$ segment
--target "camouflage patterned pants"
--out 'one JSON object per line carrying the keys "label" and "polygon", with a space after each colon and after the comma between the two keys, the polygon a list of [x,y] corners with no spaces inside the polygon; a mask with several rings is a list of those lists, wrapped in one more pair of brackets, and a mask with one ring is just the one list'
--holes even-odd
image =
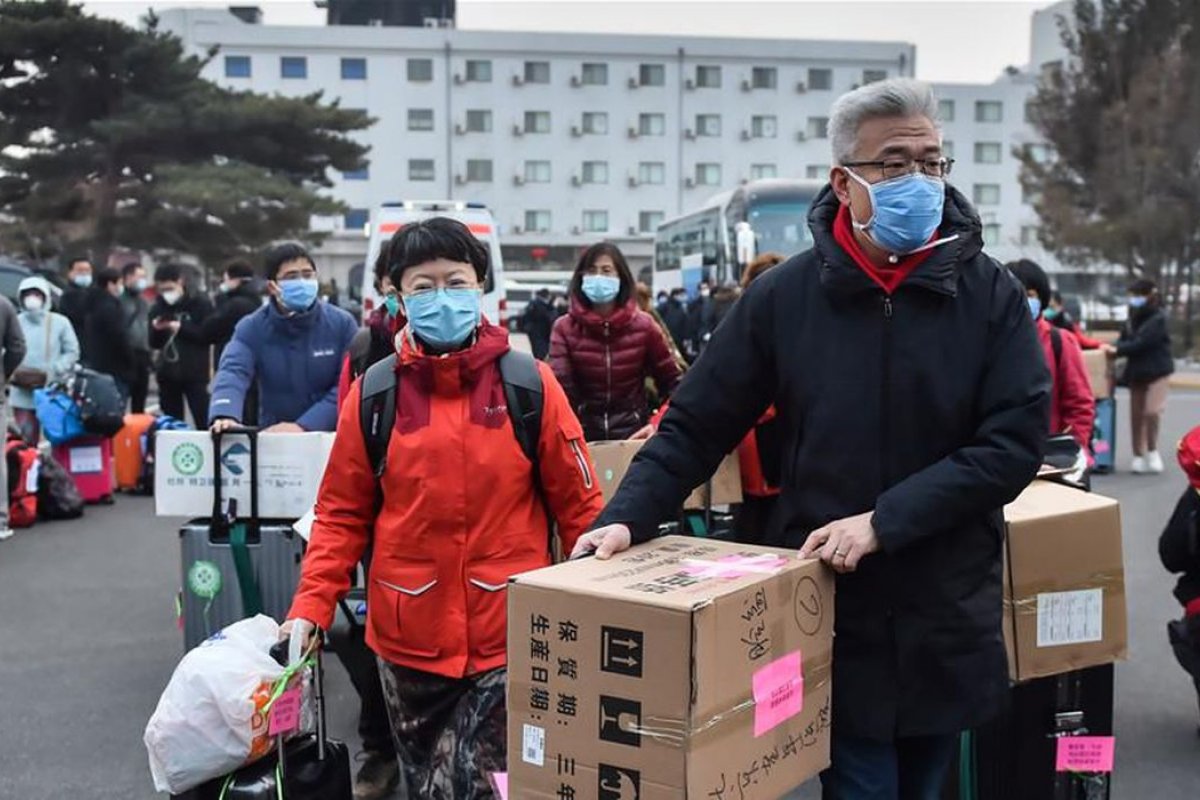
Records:
{"label": "camouflage patterned pants", "polygon": [[408,797],[412,800],[495,800],[489,778],[492,773],[506,771],[506,717],[505,694],[506,672],[503,668],[461,679],[453,679],[401,667],[379,659],[380,672],[391,725]]}

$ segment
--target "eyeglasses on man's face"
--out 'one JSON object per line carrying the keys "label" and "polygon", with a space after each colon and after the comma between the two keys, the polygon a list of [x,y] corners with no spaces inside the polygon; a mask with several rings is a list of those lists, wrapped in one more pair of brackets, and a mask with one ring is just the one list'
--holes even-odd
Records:
{"label": "eyeglasses on man's face", "polygon": [[906,176],[919,172],[929,177],[944,178],[950,175],[955,159],[944,157],[932,157],[917,159],[893,157],[888,159],[844,162],[840,166],[870,170],[873,175],[885,180]]}

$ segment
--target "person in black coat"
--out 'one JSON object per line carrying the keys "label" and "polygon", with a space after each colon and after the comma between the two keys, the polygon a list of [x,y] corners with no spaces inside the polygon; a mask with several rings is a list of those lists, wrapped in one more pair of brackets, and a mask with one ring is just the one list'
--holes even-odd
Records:
{"label": "person in black coat", "polygon": [[232,338],[237,323],[244,317],[258,310],[262,305],[262,296],[255,284],[254,268],[244,261],[236,261],[229,264],[225,269],[213,313],[205,319],[201,325],[204,340],[213,346],[213,365],[219,364],[222,352]]}
{"label": "person in black coat", "polygon": [[1153,282],[1143,279],[1133,283],[1129,290],[1129,318],[1116,344],[1116,357],[1128,359],[1122,381],[1130,390],[1131,439],[1134,456],[1130,470],[1136,474],[1163,472],[1164,463],[1157,446],[1161,420],[1166,408],[1169,391],[1169,376],[1175,371],[1166,315],[1161,306],[1157,288]]}
{"label": "person in black coat", "polygon": [[685,290],[681,288],[673,291],[666,302],[659,307],[659,315],[675,343],[677,349],[683,353],[688,353],[688,335],[689,321],[688,312],[685,306],[687,296]]}
{"label": "person in black coat", "polygon": [[86,304],[84,319],[84,334],[79,336],[83,350],[82,363],[93,370],[112,376],[126,401],[130,395],[130,388],[136,372],[136,358],[130,338],[125,313],[120,300],[124,287],[121,272],[111,268],[105,268],[95,273],[95,281]]}
{"label": "person in black coat", "polygon": [[81,256],[70,259],[67,272],[68,285],[57,303],[59,312],[68,318],[82,344],[86,330],[86,316],[93,295],[92,290],[95,269],[89,259]]}
{"label": "person in black coat", "polygon": [[208,421],[209,401],[209,383],[211,375],[211,350],[202,325],[212,313],[212,305],[203,293],[191,291],[186,285],[181,266],[173,264],[165,264],[156,270],[154,277],[158,296],[150,310],[150,345],[159,352],[156,373],[159,388],[160,404],[163,413],[181,420],[185,419],[185,402],[197,427],[202,427]]}
{"label": "person in black coat", "polygon": [[557,315],[551,303],[551,295],[549,290],[543,288],[538,291],[526,307],[521,317],[520,324],[520,330],[529,336],[533,356],[539,360],[545,360],[549,353],[551,332]]}
{"label": "person in black coat", "polygon": [[575,553],[594,551],[601,558],[652,536],[774,403],[783,458],[780,496],[763,543],[801,549],[801,557],[819,557],[837,572],[833,670],[832,767],[822,777],[827,800],[869,798],[937,799],[960,732],[991,720],[1007,701],[1009,681],[1002,627],[1003,510],[1038,473],[1048,423],[1050,379],[1024,293],[998,263],[982,251],[982,223],[970,203],[943,180],[949,169],[935,124],[937,103],[929,86],[904,78],[867,85],[837,100],[829,124],[837,168],[808,213],[814,245],[756,280],[729,313],[675,394],[659,430],[639,453],[594,530],[582,536]]}
{"label": "person in black coat", "polygon": [[1179,663],[1192,679],[1196,690],[1197,700],[1200,704],[1200,427],[1192,429],[1179,443],[1177,454],[1178,462],[1188,478],[1189,482],[1159,540],[1160,559],[1167,570],[1180,576],[1174,590],[1175,597],[1183,608],[1183,618],[1168,622],[1168,638]]}

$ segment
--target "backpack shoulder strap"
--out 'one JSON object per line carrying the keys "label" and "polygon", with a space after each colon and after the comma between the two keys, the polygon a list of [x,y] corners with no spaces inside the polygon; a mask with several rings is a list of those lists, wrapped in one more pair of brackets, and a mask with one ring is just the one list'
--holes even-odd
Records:
{"label": "backpack shoulder strap", "polygon": [[386,455],[391,431],[395,422],[397,377],[395,370],[397,357],[393,354],[370,366],[361,377],[360,420],[366,450],[375,475],[380,478],[386,466]]}
{"label": "backpack shoulder strap", "polygon": [[544,396],[541,376],[535,360],[531,354],[510,350],[499,359],[499,370],[515,434],[523,452],[535,467],[534,474],[538,475],[538,447],[540,439]]}
{"label": "backpack shoulder strap", "polygon": [[1049,332],[1054,358],[1055,371],[1056,375],[1061,369],[1062,354],[1063,346],[1061,332],[1055,327],[1051,325]]}
{"label": "backpack shoulder strap", "polygon": [[372,340],[370,327],[363,327],[358,330],[352,339],[347,351],[351,369],[351,377],[355,378],[364,373],[368,365]]}

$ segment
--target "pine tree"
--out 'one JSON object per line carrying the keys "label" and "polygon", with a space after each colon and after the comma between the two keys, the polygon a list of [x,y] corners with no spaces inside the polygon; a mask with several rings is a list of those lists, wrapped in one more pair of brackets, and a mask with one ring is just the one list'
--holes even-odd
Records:
{"label": "pine tree", "polygon": [[215,49],[202,58],[186,54],[178,38],[160,31],[152,15],[141,30],[89,15],[66,0],[0,0],[0,217],[31,252],[36,242],[40,253],[87,247],[101,258],[115,246],[193,255],[212,266],[235,254],[248,254],[282,238],[320,239],[309,231],[310,215],[336,213],[344,208],[318,191],[330,185],[328,170],[354,170],[364,166],[367,148],[346,135],[372,124],[367,115],[324,102],[320,93],[295,99],[226,90],[200,76]]}

